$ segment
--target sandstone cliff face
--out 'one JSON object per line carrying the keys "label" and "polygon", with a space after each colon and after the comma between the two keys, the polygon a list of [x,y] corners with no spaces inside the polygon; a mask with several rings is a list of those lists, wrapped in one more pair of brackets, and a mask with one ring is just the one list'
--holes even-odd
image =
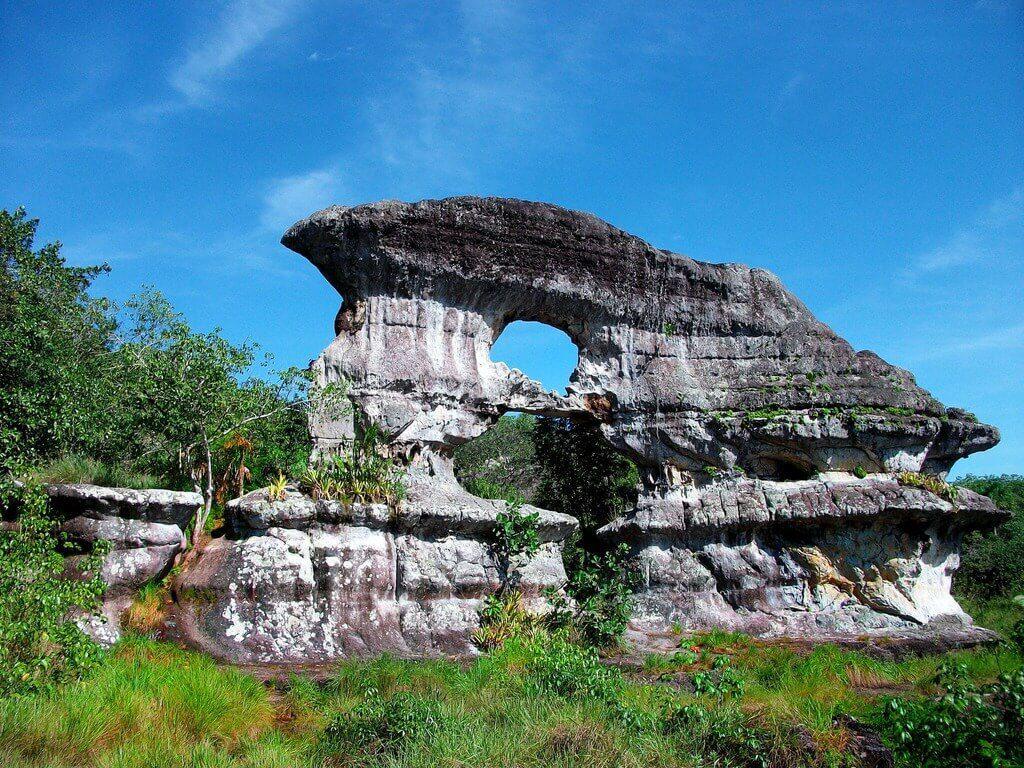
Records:
{"label": "sandstone cliff face", "polygon": [[[542,547],[533,558],[502,562],[491,545],[500,504],[469,496],[453,478],[450,452],[511,410],[597,421],[608,440],[643,469],[638,506],[600,532],[609,542],[629,541],[642,564],[644,581],[631,626],[636,637],[654,637],[673,628],[729,627],[759,633],[827,637],[896,632],[935,622],[969,622],[949,593],[963,532],[999,521],[1001,514],[989,501],[963,490],[954,501],[896,482],[897,471],[944,473],[958,458],[994,445],[998,433],[962,411],[945,408],[915,384],[913,376],[867,352],[856,352],[816,318],[769,273],[736,265],[711,265],[659,250],[595,218],[544,204],[498,199],[460,198],[411,204],[391,202],[321,211],[291,228],[282,241],[314,263],[344,298],[334,326],[338,336],[314,364],[321,382],[347,380],[355,412],[347,421],[312,420],[315,446],[328,451],[353,436],[358,416],[373,420],[408,466],[409,495],[399,508],[314,501],[293,491],[274,501],[260,490],[228,505],[229,536],[214,541],[177,583],[181,622],[188,638],[218,655],[246,661],[312,661],[385,651],[406,655],[471,654],[483,598],[511,582],[539,609],[542,590],[565,582],[560,546],[577,525],[570,517],[540,510]],[[565,396],[489,359],[490,348],[507,323],[520,319],[544,321],[567,332],[579,349],[579,361]]]}
{"label": "sandstone cliff face", "polygon": [[[103,598],[102,614],[90,623],[89,631],[103,642],[112,642],[120,636],[119,615],[130,602],[132,594],[149,581],[164,577],[172,567],[176,555],[185,549],[185,531],[203,501],[200,494],[159,489],[141,490],[103,487],[87,484],[55,484],[44,487],[52,508],[60,521],[60,529],[71,540],[88,550],[99,540],[109,541],[112,547],[103,562],[101,575],[108,586]],[[73,569],[77,564],[78,557],[71,557],[69,564]]]}

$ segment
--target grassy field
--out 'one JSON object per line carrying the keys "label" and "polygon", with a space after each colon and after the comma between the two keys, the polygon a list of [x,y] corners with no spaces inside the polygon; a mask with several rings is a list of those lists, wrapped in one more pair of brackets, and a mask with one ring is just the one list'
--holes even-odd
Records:
{"label": "grassy field", "polygon": [[[853,733],[836,718],[848,714],[867,724],[881,724],[884,704],[892,696],[911,701],[935,695],[939,666],[955,659],[971,681],[988,682],[1022,667],[1022,656],[1008,649],[984,650],[886,663],[824,645],[810,652],[760,644],[742,635],[716,633],[687,639],[673,657],[649,657],[641,667],[622,668],[597,661],[593,653],[551,635],[517,639],[468,665],[444,661],[415,662],[392,659],[341,663],[329,681],[319,683],[300,677],[272,685],[173,646],[136,638],[121,641],[102,668],[82,683],[61,687],[54,695],[0,700],[0,764],[7,766],[253,766],[587,766],[850,766]],[[901,764],[921,766],[907,755]]]}

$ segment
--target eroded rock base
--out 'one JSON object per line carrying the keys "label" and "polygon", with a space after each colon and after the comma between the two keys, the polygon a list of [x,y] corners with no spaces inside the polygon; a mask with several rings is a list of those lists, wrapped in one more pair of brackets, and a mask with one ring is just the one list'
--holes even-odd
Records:
{"label": "eroded rock base", "polygon": [[535,556],[503,562],[493,548],[495,520],[504,503],[480,499],[465,492],[453,480],[441,482],[411,474],[408,496],[397,513],[385,505],[315,501],[294,491],[286,491],[283,499],[271,501],[263,490],[229,503],[228,513],[233,535],[212,541],[176,584],[179,629],[190,642],[219,657],[239,662],[307,663],[386,652],[403,656],[475,655],[473,640],[484,598],[508,584],[520,589],[532,610],[544,610],[542,591],[548,587],[561,588],[566,578],[561,556],[562,542],[578,527],[574,518],[539,509],[541,546]]}
{"label": "eroded rock base", "polygon": [[826,641],[869,635],[894,635],[932,625],[934,633],[972,634],[971,621],[951,595],[952,576],[958,565],[962,532],[1001,519],[1002,513],[987,499],[962,488],[954,502],[881,476],[863,480],[848,478],[786,482],[728,480],[672,497],[645,498],[634,513],[605,527],[604,536],[630,539],[643,569],[643,588],[637,596],[631,628],[639,636],[654,638],[667,634],[717,628],[741,631],[763,637],[784,636]]}

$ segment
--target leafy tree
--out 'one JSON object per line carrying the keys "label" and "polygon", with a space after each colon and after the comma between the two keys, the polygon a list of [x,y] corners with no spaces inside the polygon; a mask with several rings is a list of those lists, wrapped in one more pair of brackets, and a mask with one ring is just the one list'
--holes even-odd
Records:
{"label": "leafy tree", "polygon": [[491,428],[475,439],[456,447],[454,454],[456,476],[468,491],[484,498],[507,498],[518,495],[527,500],[533,499],[537,491],[541,471],[536,462],[534,439],[536,417],[526,414],[505,414]]}
{"label": "leafy tree", "polygon": [[584,545],[589,547],[594,532],[633,505],[637,498],[638,474],[635,464],[614,449],[603,436],[597,424],[583,423],[566,419],[538,418],[534,433],[536,460],[541,469],[541,478],[536,500],[538,506],[573,515],[579,520]]}
{"label": "leafy tree", "polygon": [[0,209],[0,471],[9,470],[18,460],[40,460],[74,452],[88,453],[105,442],[116,409],[110,409],[105,370],[109,357],[109,340],[114,324],[106,300],[91,298],[86,291],[97,277],[109,270],[106,266],[70,267],[60,253],[61,244],[57,242],[32,250],[39,220],[29,218],[21,207],[12,213]]}
{"label": "leafy tree", "polygon": [[973,533],[966,539],[960,568],[956,575],[957,592],[979,599],[1017,596],[1024,593],[1024,476],[1016,475],[997,476],[968,476],[957,484],[990,497],[999,507],[1011,512],[1011,519],[995,531],[987,534]]}
{"label": "leafy tree", "polygon": [[310,373],[289,368],[273,383],[250,374],[257,363],[257,345],[249,343],[236,345],[223,338],[218,330],[205,333],[196,332],[161,294],[150,289],[129,301],[116,355],[114,377],[119,384],[117,399],[126,414],[134,444],[123,449],[143,463],[163,464],[166,471],[186,474],[205,499],[193,532],[193,545],[200,539],[213,506],[218,475],[215,457],[228,445],[238,446],[241,438],[256,446],[271,442],[274,436],[294,431],[297,416],[303,419],[311,407],[337,413],[345,407],[344,386],[316,387]]}
{"label": "leafy tree", "polygon": [[64,553],[70,545],[57,534],[45,493],[37,485],[16,483],[9,477],[0,478],[0,506],[4,520],[0,533],[0,696],[46,690],[58,683],[79,678],[99,661],[102,655],[100,647],[80,630],[74,620],[75,616],[94,612],[105,586],[98,574],[103,552],[102,546],[76,563],[85,578],[73,579],[66,574]]}

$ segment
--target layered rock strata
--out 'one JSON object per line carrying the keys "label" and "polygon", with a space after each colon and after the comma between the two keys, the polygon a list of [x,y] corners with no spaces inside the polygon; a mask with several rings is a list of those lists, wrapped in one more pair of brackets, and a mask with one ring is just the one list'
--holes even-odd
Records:
{"label": "layered rock strata", "polygon": [[473,640],[484,598],[508,583],[522,591],[529,607],[543,611],[545,588],[560,589],[566,579],[561,557],[562,542],[578,527],[574,518],[538,509],[540,549],[532,556],[501,557],[494,547],[496,518],[506,504],[467,495],[451,478],[445,483],[413,471],[406,498],[397,509],[383,504],[352,504],[312,499],[292,489],[273,500],[262,490],[228,503],[227,521],[234,532],[212,542],[176,584],[180,627],[191,642],[220,657],[247,662],[313,662],[385,652],[403,656],[472,655],[476,650]]}
{"label": "layered rock strata", "polygon": [[[203,502],[201,494],[157,489],[140,490],[104,487],[86,484],[55,484],[44,486],[51,506],[60,521],[60,531],[84,551],[89,553],[99,540],[110,542],[111,549],[104,558],[101,575],[108,586],[103,598],[103,617],[90,625],[92,633],[105,642],[116,640],[119,635],[118,617],[133,593],[149,581],[161,578],[169,572],[177,555],[185,549],[185,531]],[[68,564],[74,569],[81,556],[68,557]]]}
{"label": "layered rock strata", "polygon": [[634,512],[608,525],[601,533],[610,540],[628,540],[638,554],[645,588],[638,597],[632,627],[649,634],[720,627],[762,635],[836,636],[891,632],[952,618],[963,624],[971,622],[951,596],[952,575],[959,565],[959,549],[963,533],[981,527],[989,527],[1006,518],[988,498],[960,488],[954,502],[881,476],[860,480],[839,476],[826,479],[789,482],[736,479],[694,489],[669,503],[642,503]]}

